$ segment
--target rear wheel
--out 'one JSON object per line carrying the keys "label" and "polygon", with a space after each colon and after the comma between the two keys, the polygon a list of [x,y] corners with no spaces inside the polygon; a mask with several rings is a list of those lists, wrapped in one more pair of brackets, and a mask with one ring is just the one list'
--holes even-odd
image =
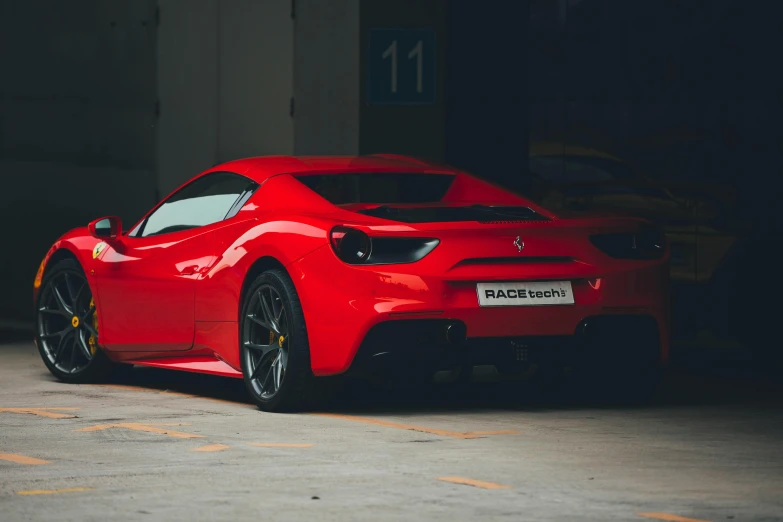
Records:
{"label": "rear wheel", "polygon": [[90,286],[79,263],[72,259],[66,259],[53,265],[44,278],[37,299],[36,343],[43,361],[51,373],[62,381],[79,383],[96,381],[105,378],[114,365],[99,348],[97,314]]}
{"label": "rear wheel", "polygon": [[241,362],[245,384],[252,398],[261,410],[273,412],[292,411],[305,408],[309,402],[310,394],[314,379],[311,372],[308,340],[304,317],[299,299],[292,282],[286,273],[275,269],[264,272],[252,282],[244,298],[240,323],[241,341]]}

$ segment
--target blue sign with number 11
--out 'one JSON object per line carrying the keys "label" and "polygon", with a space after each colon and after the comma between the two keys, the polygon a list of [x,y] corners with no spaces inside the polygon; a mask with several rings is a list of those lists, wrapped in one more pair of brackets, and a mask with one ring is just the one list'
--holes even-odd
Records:
{"label": "blue sign with number 11", "polygon": [[436,84],[436,60],[435,31],[431,29],[371,29],[369,33],[369,44],[367,68],[368,78],[368,102],[374,105],[400,105],[431,104],[435,102]]}

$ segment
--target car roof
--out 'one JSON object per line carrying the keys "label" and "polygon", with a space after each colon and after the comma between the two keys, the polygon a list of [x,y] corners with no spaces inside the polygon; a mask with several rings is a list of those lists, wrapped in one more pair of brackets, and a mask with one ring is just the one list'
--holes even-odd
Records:
{"label": "car roof", "polygon": [[209,171],[227,171],[240,173],[260,183],[272,176],[287,173],[357,173],[392,172],[409,173],[413,172],[426,173],[458,173],[453,168],[430,161],[412,157],[392,154],[375,154],[377,155],[357,156],[267,156],[245,158],[224,163],[215,166]]}

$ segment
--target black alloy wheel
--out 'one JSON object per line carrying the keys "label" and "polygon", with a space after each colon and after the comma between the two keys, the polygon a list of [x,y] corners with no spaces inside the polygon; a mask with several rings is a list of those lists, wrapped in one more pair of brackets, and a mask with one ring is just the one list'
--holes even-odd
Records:
{"label": "black alloy wheel", "polygon": [[251,298],[245,329],[244,341],[246,364],[251,373],[248,379],[255,393],[261,398],[267,400],[272,398],[280,389],[288,367],[289,351],[288,339],[289,335],[288,320],[283,302],[277,290],[271,284],[263,284]]}
{"label": "black alloy wheel", "polygon": [[61,380],[71,382],[88,382],[104,377],[112,364],[98,346],[98,335],[96,309],[89,284],[78,262],[70,258],[58,263],[49,270],[45,276],[38,295],[37,308],[36,343],[43,361],[54,376]]}
{"label": "black alloy wheel", "polygon": [[240,321],[241,343],[241,363],[246,386],[251,396],[260,409],[273,412],[303,409],[307,402],[307,396],[313,381],[310,365],[309,348],[302,309],[293,284],[287,274],[280,270],[270,270],[259,275],[245,293]]}

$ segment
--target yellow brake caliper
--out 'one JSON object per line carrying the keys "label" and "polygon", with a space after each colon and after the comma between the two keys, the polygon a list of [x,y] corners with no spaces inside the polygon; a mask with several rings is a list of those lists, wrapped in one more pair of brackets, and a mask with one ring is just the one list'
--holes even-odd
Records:
{"label": "yellow brake caliper", "polygon": [[[90,351],[93,356],[97,353],[97,340],[95,335],[92,333],[88,339],[88,343]],[[92,320],[93,326],[96,332],[98,331],[98,319],[97,308],[92,316]],[[90,308],[95,307],[94,298],[91,298],[90,304]]]}

